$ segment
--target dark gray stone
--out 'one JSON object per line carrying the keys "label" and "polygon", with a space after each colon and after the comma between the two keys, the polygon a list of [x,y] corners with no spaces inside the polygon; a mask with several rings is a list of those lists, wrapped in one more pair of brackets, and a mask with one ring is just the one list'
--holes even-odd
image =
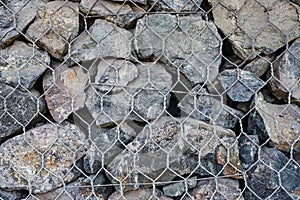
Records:
{"label": "dark gray stone", "polygon": [[208,80],[211,82],[216,78],[221,62],[221,38],[218,33],[217,29],[213,23],[202,20],[200,16],[186,16],[177,18],[175,15],[165,14],[153,14],[138,20],[135,32],[134,43],[135,49],[140,59],[148,60],[149,59],[155,60],[159,59],[159,61],[177,70],[179,68],[180,72],[184,74],[193,85],[204,82]]}
{"label": "dark gray stone", "polygon": [[38,116],[38,112],[43,113],[45,109],[45,104],[43,100],[39,98],[39,94],[35,91],[28,92],[24,92],[2,83],[0,83],[0,117],[1,115],[0,122],[0,137],[1,139],[5,137],[13,135],[22,130],[22,128],[27,126],[30,122],[34,122],[34,121]]}
{"label": "dark gray stone", "polygon": [[250,168],[256,162],[257,158],[257,153],[259,146],[259,140],[258,135],[242,135],[239,139],[239,153],[241,164],[244,170],[246,170]]}
{"label": "dark gray stone", "polygon": [[163,187],[163,191],[164,195],[171,197],[181,196],[183,193],[189,189],[195,188],[197,184],[197,177],[193,177],[189,179],[185,182],[180,182],[167,185]]}
{"label": "dark gray stone", "polygon": [[249,71],[239,70],[225,70],[218,75],[218,80],[228,96],[234,101],[241,102],[246,102],[251,100],[252,96],[256,93],[264,86],[265,82],[260,79],[250,72]]}
{"label": "dark gray stone", "polygon": [[156,1],[154,0],[150,0],[149,3],[152,7],[153,5],[154,10],[158,11],[162,11],[181,12],[195,12],[201,10],[200,6],[202,2],[202,0],[191,1],[189,0],[160,0]]}
{"label": "dark gray stone", "polygon": [[111,195],[108,199],[109,200],[142,200],[151,199],[168,200],[172,200],[171,198],[167,197],[165,197],[161,191],[156,189],[153,192],[153,189],[138,189],[140,190],[130,191],[126,192],[121,194],[120,192],[116,192]]}
{"label": "dark gray stone", "polygon": [[272,62],[274,59],[274,55],[267,55],[265,56],[259,56],[245,66],[243,69],[244,70],[248,71],[252,73],[256,76],[258,77],[262,77],[270,68],[270,66]]}
{"label": "dark gray stone", "polygon": [[25,197],[29,194],[28,193],[27,191],[8,191],[0,189],[0,199],[3,200],[19,200],[25,198],[27,198]]}

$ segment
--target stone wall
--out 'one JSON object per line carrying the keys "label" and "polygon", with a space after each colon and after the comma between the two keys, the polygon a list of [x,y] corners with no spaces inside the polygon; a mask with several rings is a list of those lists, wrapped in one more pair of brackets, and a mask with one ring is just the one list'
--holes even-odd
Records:
{"label": "stone wall", "polygon": [[91,199],[125,199],[132,200],[159,199],[163,200],[176,199],[230,199],[300,199],[300,27],[299,23],[300,9],[300,0],[105,0],[75,0],[71,1],[25,0],[1,0],[0,8],[0,198],[4,200]]}

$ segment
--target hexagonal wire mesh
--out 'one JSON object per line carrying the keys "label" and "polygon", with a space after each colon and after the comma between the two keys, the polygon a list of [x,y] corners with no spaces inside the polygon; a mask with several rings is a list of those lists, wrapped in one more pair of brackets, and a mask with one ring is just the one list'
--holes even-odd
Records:
{"label": "hexagonal wire mesh", "polygon": [[0,0],[0,169],[0,199],[9,199],[91,199],[140,199],[185,199],[300,199],[300,148],[299,144],[300,122],[300,28],[299,24],[300,2],[296,0],[136,0],[84,0],[62,1],[34,0]]}

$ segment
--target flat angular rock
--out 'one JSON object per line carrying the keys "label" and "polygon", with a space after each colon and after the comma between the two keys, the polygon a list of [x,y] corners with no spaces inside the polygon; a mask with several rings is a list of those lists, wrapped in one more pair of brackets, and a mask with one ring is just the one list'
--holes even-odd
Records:
{"label": "flat angular rock", "polygon": [[0,199],[3,200],[18,200],[26,198],[27,194],[27,192],[25,191],[8,191],[0,189]]}
{"label": "flat angular rock", "polygon": [[22,91],[2,83],[0,83],[0,140],[5,137],[13,135],[22,130],[22,128],[27,126],[30,122],[34,122],[37,118],[39,112],[43,113],[45,109],[45,104],[43,100],[39,99],[39,94],[34,94],[38,91],[31,91],[31,93]]}
{"label": "flat angular rock", "polygon": [[[168,185],[167,185],[163,187],[163,191],[164,195],[172,197],[180,196],[186,191],[185,184],[184,182],[177,182],[179,183],[175,183]],[[197,183],[197,177],[193,177],[187,180],[187,187],[188,189],[192,189],[192,188],[196,187]]]}
{"label": "flat angular rock", "polygon": [[268,55],[266,56],[258,57],[256,58],[245,66],[243,69],[244,70],[248,71],[252,73],[256,76],[258,77],[262,77],[270,68],[271,64],[274,59],[274,55]]}
{"label": "flat angular rock", "polygon": [[[257,199],[257,196],[260,198],[263,199],[293,199],[288,195],[292,195],[293,191],[300,186],[299,180],[300,176],[300,170],[299,166],[294,161],[290,162],[288,158],[281,152],[273,148],[261,147],[260,152],[260,158],[261,162],[259,162],[247,173],[248,175],[247,186],[255,192],[256,196],[249,190],[246,190],[245,195],[245,199]],[[286,191],[282,190],[285,189]],[[275,192],[273,191],[278,190]]]}
{"label": "flat angular rock", "polygon": [[277,50],[285,45],[290,41],[300,36],[299,15],[298,17],[299,8],[296,4],[292,4],[287,0],[278,1],[274,0],[269,1],[261,0],[243,0],[239,1],[231,0],[209,0],[209,2],[213,7],[212,11],[214,20],[216,24],[228,38],[231,43],[232,43],[234,51],[243,59],[254,59],[258,54],[263,53],[268,55],[273,53]]}
{"label": "flat angular rock", "polygon": [[[92,83],[87,92],[86,106],[91,114],[96,120],[96,125],[107,125],[127,119],[142,121],[158,117],[164,109],[164,106],[168,106],[169,98],[168,92],[171,88],[172,82],[171,76],[161,64],[146,62],[144,63],[134,64],[128,61],[111,59],[105,61],[101,61],[97,67],[95,67],[96,72],[93,73],[91,68]],[[146,83],[150,80],[152,85],[150,83]],[[150,73],[148,75],[148,69]]]}
{"label": "flat angular rock", "polygon": [[277,149],[288,152],[292,146],[295,151],[300,151],[300,143],[299,139],[300,131],[300,107],[296,105],[291,104],[287,104],[283,105],[273,104],[266,102],[261,93],[255,101],[255,112],[253,117],[252,115],[252,122],[255,127],[252,131],[255,133],[261,134],[260,137],[264,139],[270,138],[274,144]]}
{"label": "flat angular rock", "polygon": [[[7,45],[8,45],[21,35],[20,32],[24,31],[26,28],[36,16],[38,7],[43,5],[47,0],[29,0],[31,1],[25,0],[10,0],[6,1],[2,1],[2,3],[0,3],[0,46]],[[14,22],[14,12],[16,21]]]}
{"label": "flat angular rock", "polygon": [[159,61],[176,69],[179,68],[180,72],[184,74],[190,82],[194,85],[208,80],[212,82],[217,76],[221,62],[221,39],[218,33],[217,29],[213,23],[202,20],[200,16],[188,16],[176,18],[176,16],[167,14],[153,14],[138,20],[135,31],[134,46],[139,58],[148,60],[150,59],[155,60],[159,59]]}
{"label": "flat angular rock", "polygon": [[[143,5],[141,6],[146,5],[147,5],[148,1],[146,0],[132,0],[130,1],[138,4],[136,5]],[[111,0],[114,2],[122,2],[122,3],[127,0]]]}
{"label": "flat angular rock", "polygon": [[238,102],[245,102],[250,101],[253,95],[259,91],[265,83],[265,82],[260,79],[250,72],[249,71],[239,70],[225,70],[219,74],[217,78],[224,90],[226,90],[226,94],[231,98],[231,100]]}
{"label": "flat angular rock", "polygon": [[73,166],[80,158],[84,156],[86,150],[85,135],[74,125],[66,123],[62,125],[47,124],[30,130],[23,134],[8,140],[0,146],[0,171],[2,178],[0,181],[0,187],[4,189],[14,190],[29,189],[34,193],[44,193],[50,191],[63,185],[62,181],[67,183],[77,178],[81,173]]}
{"label": "flat angular rock", "polygon": [[139,189],[139,190],[124,192],[126,193],[121,194],[118,192],[113,193],[108,199],[109,200],[127,200],[131,199],[138,200],[154,199],[165,200],[171,200],[171,198],[165,197],[162,193],[162,192],[156,189],[154,192],[153,189]]}
{"label": "flat angular rock", "polygon": [[76,3],[60,1],[53,1],[48,3],[44,6],[39,8],[37,16],[34,22],[28,29],[26,34],[31,40],[36,41],[39,46],[43,48],[48,52],[55,58],[61,60],[63,56],[67,51],[68,47],[68,43],[76,37],[79,31],[79,13],[78,4]]}
{"label": "flat angular rock", "polygon": [[199,181],[196,188],[192,190],[192,191],[188,193],[191,194],[192,198],[188,196],[183,199],[186,200],[196,200],[213,199],[218,200],[225,199],[236,200],[234,199],[244,200],[244,198],[239,187],[239,182],[236,180],[231,179],[227,178],[217,178],[219,179],[215,179],[201,180]]}
{"label": "flat angular rock", "polygon": [[65,56],[65,60],[67,60],[67,64],[70,66],[75,62],[73,61],[80,62],[92,61],[98,58],[112,57],[119,58],[128,58],[131,54],[132,51],[131,44],[132,33],[124,29],[118,27],[111,23],[101,19],[97,19],[88,31],[90,33],[84,32],[78,36],[75,42],[71,44],[70,55]]}
{"label": "flat angular rock", "polygon": [[24,88],[28,89],[32,88],[37,79],[41,76],[50,64],[50,58],[46,52],[39,50],[29,46],[25,43],[20,41],[15,41],[12,45],[4,49],[0,49],[0,81],[15,87],[20,84]]}
{"label": "flat angular rock", "polygon": [[300,39],[297,39],[290,47],[286,53],[275,62],[273,66],[275,79],[273,77],[269,83],[273,92],[273,93],[278,99],[282,99],[287,100],[289,96],[289,93],[291,93],[291,98],[298,103],[300,103],[300,81],[299,83],[300,75]]}
{"label": "flat angular rock", "polygon": [[195,12],[201,10],[200,6],[202,2],[202,0],[191,1],[189,0],[160,0],[156,1],[154,0],[150,0],[149,3],[152,7],[153,5],[154,10],[158,11],[162,11],[181,12]]}
{"label": "flat angular rock", "polygon": [[[241,167],[230,161],[238,160],[238,152],[233,152],[233,150],[238,150],[238,148],[232,148],[238,143],[235,139],[235,133],[218,126],[213,126],[197,120],[189,119],[184,119],[169,117],[162,117],[144,128],[142,132],[131,143],[127,145],[127,149],[121,153],[111,162],[107,168],[108,172],[107,175],[113,183],[119,183],[117,179],[123,183],[123,190],[125,191],[142,187],[147,187],[146,183],[153,183],[148,177],[159,182],[171,181],[177,176],[169,170],[164,171],[167,166],[178,174],[181,175],[192,173],[191,172],[206,176],[218,173],[223,166],[218,164],[224,161],[237,168]],[[225,154],[220,154],[216,152],[219,148],[228,150]],[[198,167],[200,161],[202,167]],[[111,178],[111,175],[118,179]]]}
{"label": "flat angular rock", "polygon": [[86,95],[84,91],[86,85],[88,81],[88,77],[81,67],[77,66],[72,67],[68,68],[66,65],[62,65],[52,71],[51,69],[47,71],[43,78],[43,86],[45,97],[46,102],[49,110],[52,116],[57,123],[60,123],[67,119],[70,114],[84,107],[85,103]]}
{"label": "flat angular rock", "polygon": [[212,95],[208,93],[202,89],[201,91],[201,86],[197,85],[192,91],[192,92],[186,95],[178,105],[181,111],[195,119],[207,122],[207,123],[214,124],[221,126],[225,128],[234,128],[239,119],[243,116],[243,113],[228,106],[220,100],[220,97],[216,95]]}

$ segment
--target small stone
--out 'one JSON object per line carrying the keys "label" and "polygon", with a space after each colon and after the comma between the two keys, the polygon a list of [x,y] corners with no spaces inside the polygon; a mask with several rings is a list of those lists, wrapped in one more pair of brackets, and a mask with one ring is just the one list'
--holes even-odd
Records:
{"label": "small stone", "polygon": [[89,35],[86,31],[79,35],[72,45],[71,44],[70,55],[65,56],[65,60],[67,60],[67,64],[70,66],[74,64],[74,62],[83,62],[92,61],[99,58],[111,57],[120,58],[126,58],[130,57],[132,50],[131,45],[132,33],[124,29],[115,26],[114,24],[101,19],[97,19],[94,23],[89,29]]}
{"label": "small stone", "polygon": [[50,64],[50,58],[46,52],[36,49],[27,45],[27,44],[20,41],[15,41],[12,45],[4,49],[0,49],[0,81],[15,87],[19,85],[27,89],[31,89],[35,83],[37,79],[41,76]]}
{"label": "small stone", "polygon": [[259,139],[257,135],[242,135],[239,139],[239,153],[241,164],[244,170],[246,170],[250,168],[256,162],[257,158],[257,153],[259,146]]}
{"label": "small stone", "polygon": [[202,8],[200,8],[200,6],[202,2],[202,0],[191,1],[187,0],[159,0],[157,1],[153,0],[148,1],[155,11],[162,11],[181,12],[196,12],[200,10],[202,10]]}
{"label": "small stone", "polygon": [[222,127],[231,129],[234,128],[239,119],[243,116],[243,113],[228,106],[223,103],[219,98],[220,96],[208,94],[205,90],[201,89],[201,86],[197,85],[190,93],[186,95],[178,105],[179,108],[186,114],[190,116],[195,119],[199,120],[204,121],[211,124],[215,124]]}
{"label": "small stone", "polygon": [[250,72],[249,71],[239,70],[225,70],[218,75],[218,80],[222,86],[225,91],[226,89],[226,93],[231,99],[232,100],[238,102],[246,102],[251,100],[252,96],[256,93],[264,86],[265,82],[260,79]]}
{"label": "small stone", "polygon": [[162,192],[156,189],[154,192],[153,189],[138,189],[140,190],[133,191],[129,191],[122,194],[121,194],[118,192],[113,193],[108,199],[109,200],[141,200],[152,199],[167,200],[171,200],[173,199],[163,196]]}
{"label": "small stone", "polygon": [[[163,192],[165,196],[173,197],[180,196],[186,191],[185,184],[184,182],[179,182],[177,183],[176,183],[164,186],[163,188]],[[193,177],[187,180],[187,189],[191,189],[196,187],[197,183],[197,177]]]}
{"label": "small stone", "polygon": [[187,196],[183,199],[186,200],[196,200],[213,199],[218,200],[225,199],[236,200],[234,199],[244,200],[244,198],[240,189],[239,188],[239,181],[228,178],[216,178],[218,179],[213,179],[201,180],[198,182],[197,187],[190,192],[188,193],[192,196],[185,195]]}
{"label": "small stone", "polygon": [[78,34],[79,30],[79,13],[78,4],[76,3],[60,1],[53,1],[48,3],[44,6],[39,8],[37,16],[33,24],[27,29],[26,35],[33,41],[37,41],[37,45],[43,48],[48,52],[55,58],[61,60],[63,55],[67,52],[68,48],[68,43],[72,41]]}
{"label": "small stone", "polygon": [[128,61],[112,59],[104,61],[100,61],[99,65],[95,69],[97,72],[93,73],[93,69],[90,70],[91,74],[92,86],[88,88],[87,93],[86,107],[94,118],[96,119],[96,125],[104,126],[107,125],[127,119],[142,121],[158,117],[161,113],[165,106],[167,107],[169,101],[169,97],[168,93],[171,88],[172,82],[171,76],[161,64],[146,62],[144,63],[134,64]]}
{"label": "small stone", "polygon": [[256,76],[258,77],[262,77],[270,68],[270,66],[272,62],[274,59],[274,55],[268,55],[266,56],[258,57],[245,66],[243,69],[244,70],[248,71],[252,73]]}
{"label": "small stone", "polygon": [[135,49],[140,59],[147,60],[158,60],[161,62],[168,65],[184,74],[191,83],[193,85],[207,81],[212,82],[217,76],[221,62],[221,38],[218,33],[217,29],[213,23],[202,20],[200,16],[192,16],[176,17],[175,15],[165,14],[153,14],[138,20],[135,31],[134,44]]}
{"label": "small stone", "polygon": [[300,103],[300,81],[299,83],[300,75],[300,39],[296,39],[285,54],[275,60],[278,60],[273,64],[274,75],[275,77],[270,80],[269,84],[274,95],[279,99],[287,100],[290,94],[293,101]]}
{"label": "small stone", "polygon": [[[219,173],[222,168],[217,162],[217,155],[219,160],[223,160],[226,164],[240,168],[240,166],[235,166],[236,162],[230,162],[239,160],[238,152],[232,152],[239,149],[233,146],[239,142],[234,140],[236,133],[218,126],[213,126],[197,120],[171,117],[161,117],[161,118],[146,126],[132,142],[128,144],[126,149],[121,153],[111,162],[107,168],[108,172],[107,175],[112,182],[118,184],[122,181],[123,191],[127,191],[133,189],[137,189],[142,186],[147,187],[148,183],[152,183],[151,179],[160,182],[167,182],[172,180],[178,175],[184,175],[192,172],[203,176],[207,176]],[[217,154],[217,149],[224,147],[228,153],[224,154]],[[173,171],[166,170],[167,166]],[[201,162],[201,168],[199,165]],[[116,189],[119,190],[118,186]]]}
{"label": "small stone", "polygon": [[1,115],[0,122],[0,140],[2,141],[3,138],[16,134],[22,130],[22,128],[27,126],[30,122],[34,122],[38,117],[38,113],[43,113],[45,109],[45,104],[43,100],[39,98],[38,92],[33,90],[30,92],[25,92],[2,83],[0,83],[0,117]]}
{"label": "small stone", "polygon": [[[8,45],[21,35],[21,34],[36,16],[38,7],[43,5],[46,0],[29,0],[31,1],[25,0],[10,0],[8,1],[1,1],[0,6],[0,47],[4,45]],[[14,23],[14,16],[15,18],[16,23]]]}
{"label": "small stone", "polygon": [[63,182],[67,183],[77,178],[81,174],[74,166],[78,160],[84,156],[86,151],[85,136],[76,126],[68,123],[62,125],[48,124],[30,130],[23,134],[7,140],[0,147],[0,170],[2,177],[0,181],[0,187],[4,189],[13,190],[17,190],[24,189],[32,191],[34,193],[44,193],[55,189],[62,186]]}
{"label": "small stone", "polygon": [[300,178],[300,170],[299,166],[294,161],[290,162],[290,161],[283,153],[273,148],[260,147],[259,163],[258,161],[255,165],[248,173],[247,186],[256,194],[253,194],[250,190],[246,190],[245,195],[245,199],[257,199],[258,197],[262,199],[290,199],[293,191],[300,186],[299,180]]}
{"label": "small stone", "polygon": [[53,70],[48,70],[43,78],[43,88],[45,92],[45,97],[47,105],[52,116],[57,123],[60,123],[67,119],[70,114],[84,107],[85,103],[86,95],[84,91],[86,85],[88,81],[88,77],[81,67],[77,66],[72,67],[68,68],[65,64]]}

